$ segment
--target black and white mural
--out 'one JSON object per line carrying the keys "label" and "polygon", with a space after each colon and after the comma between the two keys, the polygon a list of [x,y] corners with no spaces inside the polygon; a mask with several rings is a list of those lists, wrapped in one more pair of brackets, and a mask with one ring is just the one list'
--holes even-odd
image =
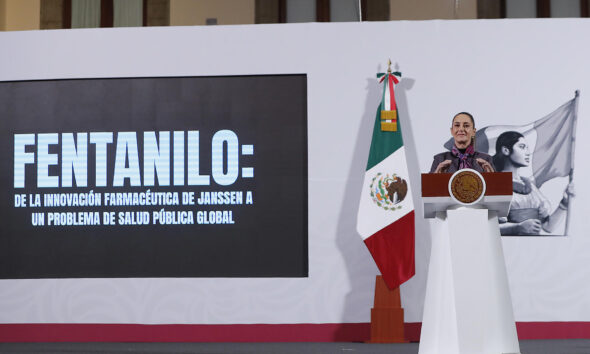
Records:
{"label": "black and white mural", "polygon": [[[487,153],[493,157],[495,170],[499,172],[511,172],[513,176],[513,196],[508,217],[499,218],[501,235],[509,236],[567,235],[568,231],[570,200],[574,195],[574,167],[575,133],[579,95],[579,91],[575,91],[575,97],[544,117],[523,125],[489,125],[477,130],[475,140],[475,150]],[[450,140],[444,146],[451,150],[454,141]],[[567,182],[564,187],[565,178]]]}

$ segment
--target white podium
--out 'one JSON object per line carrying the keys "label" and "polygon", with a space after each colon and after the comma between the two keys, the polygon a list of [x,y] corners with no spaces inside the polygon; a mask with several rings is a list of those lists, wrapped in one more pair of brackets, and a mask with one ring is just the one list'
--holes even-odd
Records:
{"label": "white podium", "polygon": [[507,215],[512,195],[512,173],[479,173],[468,169],[482,178],[484,187],[478,202],[462,202],[454,196],[450,186],[450,181],[459,189],[473,194],[474,186],[470,178],[462,178],[470,184],[464,186],[450,174],[422,174],[422,190],[425,218],[434,218],[432,225],[432,245],[419,350],[419,354],[488,354],[520,353],[497,217]]}

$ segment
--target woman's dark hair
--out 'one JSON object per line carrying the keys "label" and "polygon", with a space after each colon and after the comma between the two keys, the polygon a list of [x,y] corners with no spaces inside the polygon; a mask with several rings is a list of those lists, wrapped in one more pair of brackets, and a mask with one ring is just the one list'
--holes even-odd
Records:
{"label": "woman's dark hair", "polygon": [[510,158],[502,153],[502,147],[506,147],[509,151],[511,156],[514,146],[519,139],[524,137],[521,133],[514,131],[508,131],[499,135],[496,142],[496,152],[493,158],[494,167],[496,168],[496,171],[501,171],[504,169],[506,160]]}
{"label": "woman's dark hair", "polygon": [[455,114],[452,120],[452,124],[453,123],[455,118],[460,115],[467,115],[470,119],[474,128],[475,128],[474,118],[473,117],[470,113],[466,112],[460,112],[456,114]]}

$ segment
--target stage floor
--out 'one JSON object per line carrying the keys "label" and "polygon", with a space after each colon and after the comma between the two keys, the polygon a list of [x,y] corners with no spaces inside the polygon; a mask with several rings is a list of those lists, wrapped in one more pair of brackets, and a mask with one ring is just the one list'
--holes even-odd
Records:
{"label": "stage floor", "polygon": [[[239,354],[283,354],[337,354],[377,354],[381,353],[414,354],[418,352],[418,343],[396,344],[333,343],[304,343],[0,343],[0,353],[58,353],[96,353],[105,354],[132,353],[153,354],[176,353]],[[520,341],[521,354],[590,354],[590,339],[571,339],[569,340],[528,340]]]}

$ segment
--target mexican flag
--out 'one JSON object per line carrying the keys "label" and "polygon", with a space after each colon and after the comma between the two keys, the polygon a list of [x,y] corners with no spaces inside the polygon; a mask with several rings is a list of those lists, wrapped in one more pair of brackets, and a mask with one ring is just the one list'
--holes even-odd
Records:
{"label": "mexican flag", "polygon": [[363,239],[389,288],[394,289],[414,275],[415,271],[414,243],[415,233],[414,208],[401,128],[398,119],[393,86],[399,82],[400,73],[388,71],[388,73],[377,75],[383,85],[383,96],[377,112],[360,201],[357,223],[357,230]]}

